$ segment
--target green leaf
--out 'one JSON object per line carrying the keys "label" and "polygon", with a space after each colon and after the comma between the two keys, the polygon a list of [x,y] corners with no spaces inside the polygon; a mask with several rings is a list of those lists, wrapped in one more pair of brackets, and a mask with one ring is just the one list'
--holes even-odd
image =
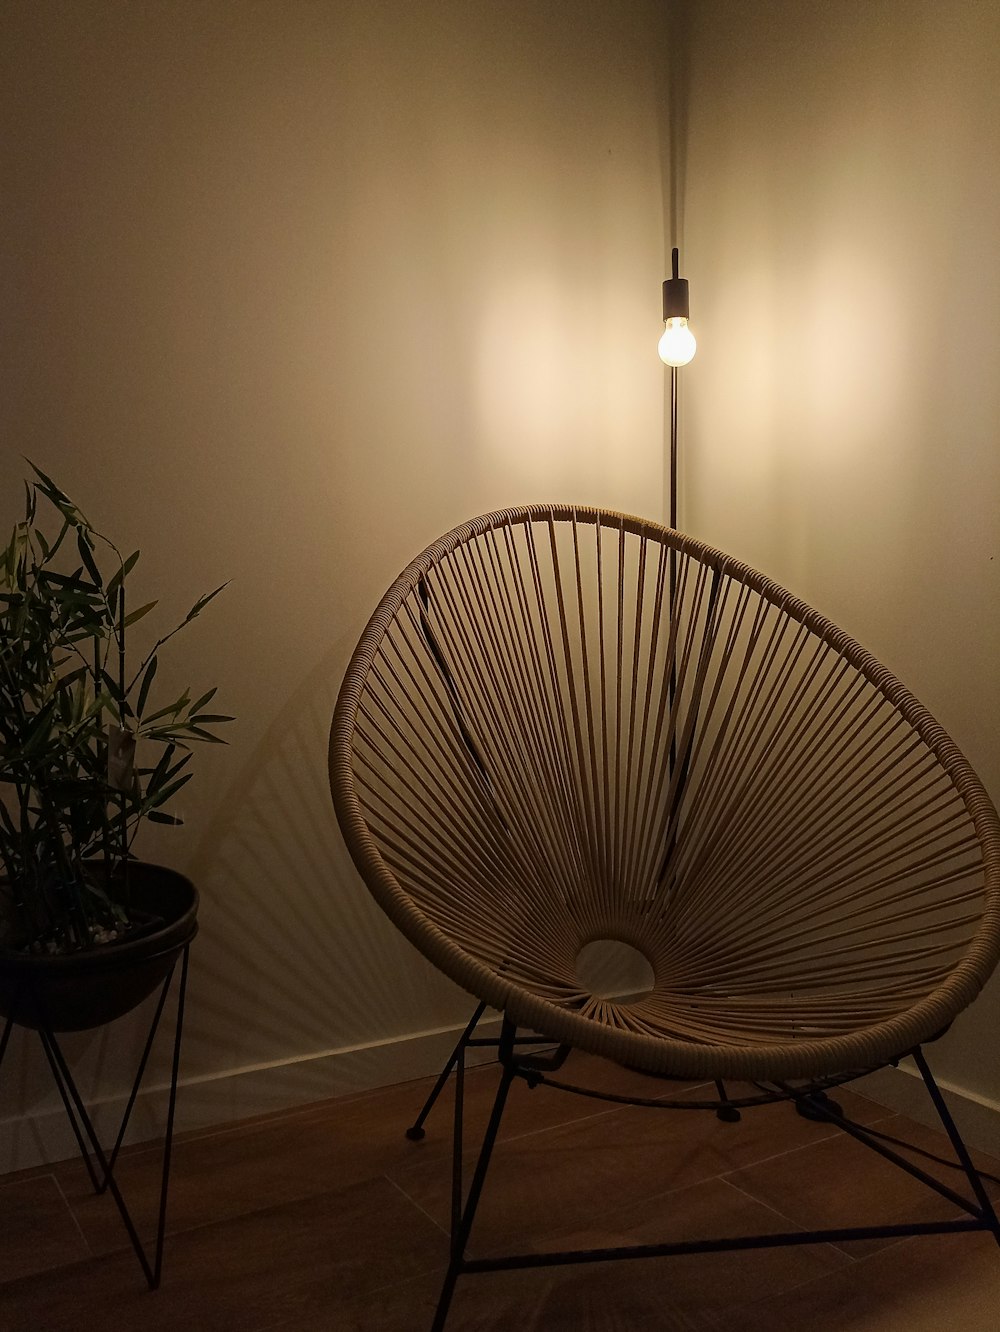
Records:
{"label": "green leaf", "polygon": [[77,535],[77,545],[83,564],[91,578],[95,587],[103,587],[103,579],[92,552],[92,544],[85,530],[79,529]]}
{"label": "green leaf", "polygon": [[171,742],[166,748],[156,768],[150,771],[146,785],[147,795],[153,795],[173,779],[190,761],[193,756],[192,751],[186,750],[182,756],[176,763],[172,762],[177,746]]}
{"label": "green leaf", "polygon": [[147,811],[146,817],[152,822],[174,826],[183,826],[183,820],[176,816],[167,814],[156,809]]}
{"label": "green leaf", "polygon": [[0,821],[8,834],[15,837],[18,836],[18,831],[11,815],[3,801],[0,801]]}
{"label": "green leaf", "polygon": [[220,724],[236,720],[233,716],[221,714],[196,714],[188,717],[187,721],[196,725],[207,724]]}
{"label": "green leaf", "polygon": [[108,635],[92,624],[85,624],[75,630],[68,632],[64,635],[65,644],[74,644],[86,640],[103,641]]}
{"label": "green leaf", "polygon": [[120,693],[119,682],[107,669],[102,667],[100,674],[100,679],[108,693],[116,702],[121,702]]}
{"label": "green leaf", "polygon": [[150,687],[157,670],[158,659],[155,654],[150,660],[144,672],[135,709],[135,715],[141,719]]}
{"label": "green leaf", "polygon": [[102,691],[101,696],[103,700],[103,705],[117,724],[121,725],[133,716],[132,712],[127,703],[122,707],[115,695]]}
{"label": "green leaf", "polygon": [[18,531],[15,525],[10,541],[4,551],[3,560],[5,581],[8,586],[13,586],[16,563],[16,552],[18,541]]}
{"label": "green leaf", "polygon": [[62,544],[66,536],[73,526],[64,514],[63,517],[64,520],[58,536],[55,542],[50,549],[46,551],[45,560],[46,564],[55,556]]}
{"label": "green leaf", "polygon": [[144,774],[148,774],[147,789],[156,789],[166,778],[170,763],[176,748],[172,745],[167,745],[155,768],[149,770],[143,769],[138,770]]}
{"label": "green leaf", "polygon": [[59,693],[57,700],[57,704],[61,721],[63,722],[64,726],[68,726],[73,722],[76,701],[72,693]]}
{"label": "green leaf", "polygon": [[56,684],[56,690],[64,690],[72,687],[78,679],[89,674],[88,668],[85,664],[77,668],[73,671],[59,678]]}
{"label": "green leaf", "polygon": [[130,573],[138,559],[140,552],[136,549],[124,562],[109,581],[105,590],[108,601],[113,601],[119,586]]}
{"label": "green leaf", "polygon": [[228,579],[227,582],[219,586],[215,590],[199,599],[187,614],[183,623],[187,623],[197,616],[228,584]]}
{"label": "green leaf", "polygon": [[216,686],[200,697],[191,707],[192,713],[197,712],[214,697],[219,687]]}
{"label": "green leaf", "polygon": [[82,570],[78,569],[73,575],[65,575],[47,569],[40,573],[39,580],[42,584],[52,584],[58,587],[65,587],[89,593],[92,589],[92,585],[81,582],[79,575]]}
{"label": "green leaf", "polygon": [[189,738],[198,740],[204,742],[224,744],[227,743],[223,739],[195,725],[186,725],[185,732]]}
{"label": "green leaf", "polygon": [[22,748],[23,756],[28,757],[39,749],[51,733],[52,725],[54,718],[54,704],[50,701],[38,714],[33,727],[26,739]]}
{"label": "green leaf", "polygon": [[186,748],[186,731],[175,723],[152,727],[144,727],[138,732],[142,738],[162,743],[174,742]]}
{"label": "green leaf", "polygon": [[182,697],[174,703],[166,706],[145,718],[145,724],[147,725],[166,716],[176,716],[189,706],[189,698],[186,690]]}
{"label": "green leaf", "polygon": [[42,491],[51,500],[58,505],[71,509],[75,508],[69,497],[65,495],[48,475],[44,472],[30,459],[26,460],[42,483]]}
{"label": "green leaf", "polygon": [[129,627],[140,619],[153,609],[158,603],[156,601],[148,603],[127,615],[124,621],[124,627]]}
{"label": "green leaf", "polygon": [[108,693],[101,691],[95,695],[84,713],[82,720],[86,720],[93,716],[98,716],[105,710],[111,711],[116,720],[120,717],[116,702]]}
{"label": "green leaf", "polygon": [[192,777],[193,773],[186,773],[156,793],[146,808],[153,810],[163,805],[179,791]]}
{"label": "green leaf", "polygon": [[91,531],[91,526],[83,514],[64,492],[44,473],[33,464],[31,464],[39,478],[35,485],[36,490],[43,494],[60,513],[66,523],[74,528],[78,532],[82,530]]}
{"label": "green leaf", "polygon": [[[166,772],[164,780],[170,781],[190,762],[193,757],[193,751],[186,748],[181,758],[177,762],[172,764]],[[175,751],[177,746],[170,746],[170,751]]]}

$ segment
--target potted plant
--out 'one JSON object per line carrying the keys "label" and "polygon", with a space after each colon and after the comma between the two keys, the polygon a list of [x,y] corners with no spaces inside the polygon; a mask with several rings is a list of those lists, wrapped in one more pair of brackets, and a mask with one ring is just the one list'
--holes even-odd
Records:
{"label": "potted plant", "polygon": [[151,993],[197,930],[197,893],[186,877],[133,858],[134,839],[143,821],[178,824],[169,804],[190,778],[191,744],[221,741],[214,728],[232,718],[208,711],[215,688],[194,697],[189,689],[167,703],[155,696],[161,649],[222,590],[201,597],[181,621],[139,654],[130,653],[127,638],[157,603],[128,607],[125,589],[140,552],[123,557],[49,477],[32,464],[34,478],[25,484],[25,510],[0,558],[0,1015],[55,1031],[95,1027],[125,1012]]}

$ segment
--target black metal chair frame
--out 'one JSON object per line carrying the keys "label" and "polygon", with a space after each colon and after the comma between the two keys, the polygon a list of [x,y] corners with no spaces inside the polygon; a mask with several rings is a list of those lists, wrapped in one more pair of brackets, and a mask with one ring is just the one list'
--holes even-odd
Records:
{"label": "black metal chair frame", "polygon": [[[449,1263],[431,1330],[443,1331],[459,1276],[505,1270],[691,1254],[988,1230],[1000,1246],[1000,1220],[928,1065],[921,1045],[900,1054],[899,1059],[912,1056],[974,1198],[965,1197],[878,1140],[862,1126],[845,1118],[826,1092],[875,1070],[860,1069],[794,1086],[780,1081],[761,1086],[757,1096],[730,1098],[721,1080],[715,1083],[717,1098],[706,1100],[633,1097],[580,1087],[549,1076],[561,1068],[572,1048],[561,1044],[551,1055],[525,1053],[523,1046],[553,1046],[551,1039],[536,1035],[518,1035],[516,1026],[504,1015],[500,1037],[477,1037],[474,1032],[487,1007],[481,1002],[464,1031],[407,1136],[415,1141],[425,1136],[424,1122],[454,1070],[455,1082]],[[488,1258],[468,1258],[467,1248],[510,1088],[517,1077],[532,1087],[544,1085],[607,1102],[660,1109],[712,1110],[726,1122],[739,1121],[743,1108],[788,1100],[807,1118],[829,1122],[960,1209],[968,1219],[832,1228],[603,1248],[512,1254]],[[467,1049],[479,1047],[496,1048],[502,1074],[467,1194],[462,1181],[464,1087]]]}
{"label": "black metal chair frame", "polygon": [[[424,956],[481,1003],[408,1135],[418,1140],[428,1111],[454,1069],[456,1081],[450,1260],[433,1327],[443,1329],[457,1278],[470,1272],[984,1229],[1000,1243],[1000,1222],[924,1059],[923,1049],[972,1001],[1000,961],[1000,822],[982,783],[939,725],[897,679],[841,630],[764,575],[669,528],[607,510],[560,504],[497,510],[454,528],[410,562],[376,606],[347,667],[330,731],[330,787],[349,853],[378,904]],[[510,1087],[516,1078],[627,1105],[711,1110],[727,1121],[761,1101],[788,1100],[809,1117],[827,1119],[963,1211],[962,1219],[470,1259],[468,1243]],[[840,1116],[824,1090],[912,1055],[972,1190],[966,1198],[884,1145],[879,1134]],[[572,1046],[666,1078],[702,1077],[716,1092],[710,1101],[616,1096],[570,1085],[556,1076]],[[466,1053],[479,1046],[496,1048],[502,1070],[496,1098],[468,1191],[461,1180]],[[635,998],[597,995],[578,973],[580,949],[601,939],[635,948],[652,968],[653,986]],[[499,1039],[474,1034],[487,1004],[504,1016]],[[722,1079],[748,1079],[759,1094],[734,1100]]]}
{"label": "black metal chair frame", "polygon": [[[161,1280],[180,1056],[189,961],[190,942],[184,945],[162,984],[136,1073],[112,1150],[107,1154],[101,1144],[55,1033],[49,1025],[40,1025],[36,1028],[51,1072],[95,1193],[111,1195],[150,1290],[158,1288]],[[180,965],[166,1124],[163,1139],[157,1226],[151,1261],[144,1246],[114,1173],[179,961]],[[3,1062],[16,1021],[16,1000],[14,1010],[6,1021],[0,1043],[0,1067]]]}

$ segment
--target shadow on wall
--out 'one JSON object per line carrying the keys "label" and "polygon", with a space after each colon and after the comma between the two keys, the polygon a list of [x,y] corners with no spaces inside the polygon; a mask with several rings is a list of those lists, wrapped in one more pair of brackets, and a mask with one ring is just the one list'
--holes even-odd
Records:
{"label": "shadow on wall", "polygon": [[[192,950],[182,1063],[182,1083],[206,1081],[279,1065],[298,1066],[276,1080],[273,1092],[254,1079],[232,1081],[212,1103],[216,1114],[246,1115],[290,1101],[321,1098],[344,1090],[317,1061],[332,1051],[352,1050],[349,1077],[359,1088],[385,1081],[385,1065],[378,1053],[379,1043],[466,1021],[472,1002],[419,955],[378,908],[354,870],[337,825],[327,780],[327,740],[339,684],[352,643],[341,639],[308,674],[258,743],[206,828],[186,871],[201,891],[200,933]],[[61,1119],[58,1097],[33,1033],[16,1029],[4,1063],[2,1119],[9,1127],[11,1165],[63,1155],[66,1144],[53,1145],[47,1118]],[[84,1098],[91,1104],[123,1096],[136,1069],[155,1004],[155,995],[132,1014],[96,1031],[64,1035],[61,1042]],[[146,1090],[165,1085],[169,1077],[169,1038],[175,1010],[175,987],[143,1086]],[[140,1138],[158,1135],[163,1125],[141,1102],[135,1119]],[[403,1058],[399,1076],[415,1076]]]}
{"label": "shadow on wall", "polygon": [[327,778],[327,737],[345,662],[353,643],[340,642],[312,669],[267,730],[204,833],[188,871],[206,889],[192,983],[185,1065],[189,1075],[252,1063],[289,1060],[463,1020],[469,1005],[458,990],[423,960],[376,906],[353,868],[336,823]]}
{"label": "shadow on wall", "polygon": [[[348,643],[336,641],[317,603],[360,617],[383,559],[394,565],[456,522],[505,503],[563,497],[644,513],[662,483],[661,379],[648,321],[663,254],[658,112],[647,0],[611,7],[590,0],[573,15],[527,0],[492,9],[450,0],[244,7],[180,0],[172,7],[26,9],[16,19],[6,69],[16,130],[11,216],[19,239],[8,429],[73,486],[74,468],[111,478],[109,526],[142,512],[145,568],[170,583],[174,562],[225,572],[244,601],[229,637],[206,625],[198,657],[243,725],[224,763],[201,763],[182,847],[144,836],[144,855],[188,870],[202,891],[202,929],[193,956],[183,1075],[203,1079],[462,1020],[469,1006],[385,921],[354,873],[336,827],[326,779],[326,737]],[[108,1094],[125,1084],[142,1042],[143,1012],[110,1030],[66,1043],[85,1094]],[[36,1044],[18,1040],[4,1069],[2,1114],[49,1104],[53,1095]],[[69,207],[53,211],[45,181],[77,181]],[[201,798],[207,771],[217,773],[217,800]]]}
{"label": "shadow on wall", "polygon": [[691,67],[690,50],[691,15],[689,5],[670,5],[668,19],[668,76],[666,102],[668,109],[666,144],[667,152],[662,171],[664,184],[670,183],[665,192],[664,209],[668,222],[666,248],[683,245],[683,240],[688,150]]}

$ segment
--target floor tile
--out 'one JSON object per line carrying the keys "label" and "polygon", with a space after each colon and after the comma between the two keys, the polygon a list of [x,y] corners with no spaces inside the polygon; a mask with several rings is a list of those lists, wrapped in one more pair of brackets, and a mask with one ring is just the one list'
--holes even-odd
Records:
{"label": "floor tile", "polygon": [[[428,1079],[379,1092],[334,1101],[220,1131],[185,1136],[175,1144],[171,1172],[168,1225],[172,1232],[304,1198],[335,1187],[363,1181],[417,1162],[450,1160],[452,1136],[453,1087],[450,1083],[433,1110],[424,1140],[416,1144],[405,1137],[405,1128],[413,1121],[434,1080]],[[545,1087],[530,1090],[521,1080],[512,1088],[503,1137],[515,1136],[604,1113],[603,1103]],[[82,1162],[75,1159],[52,1167],[94,1252],[111,1252],[128,1244],[111,1199],[95,1197]],[[156,1225],[162,1154],[156,1149],[125,1152],[116,1169],[116,1178],[142,1235],[151,1234]],[[572,1077],[600,1090],[656,1097],[672,1084],[622,1069],[606,1061],[582,1054],[571,1061]],[[466,1119],[471,1142],[484,1132],[499,1076],[495,1066],[472,1069],[466,1075]],[[445,1179],[448,1166],[441,1164],[438,1171]]]}
{"label": "floor tile", "polygon": [[[640,1264],[627,1284],[610,1286],[606,1278],[607,1268],[525,1271],[465,1276],[459,1280],[448,1317],[447,1332],[589,1332],[709,1332],[713,1325],[698,1315],[672,1306],[669,1289],[649,1264]],[[427,1332],[431,1325],[441,1285],[439,1275],[384,1289],[330,1309],[328,1326],[338,1332]],[[282,1332],[316,1332],[316,1324],[294,1319],[280,1325]]]}
{"label": "floor tile", "polygon": [[[173,1153],[169,1191],[168,1232],[174,1233],[281,1205],[379,1177],[395,1154],[405,1160],[408,1145],[402,1135],[381,1133],[378,1118],[360,1107],[324,1118],[316,1115],[289,1116],[178,1142]],[[80,1225],[96,1252],[112,1252],[128,1243],[111,1199],[94,1195],[81,1162],[75,1160],[56,1167],[58,1176]],[[159,1148],[123,1155],[116,1168],[116,1178],[142,1235],[151,1234],[156,1225],[162,1158]]]}
{"label": "floor tile", "polygon": [[[532,1089],[520,1078],[511,1086],[500,1136],[509,1138],[584,1119],[614,1107],[614,1103],[577,1095],[543,1083]],[[672,1080],[653,1077],[586,1053],[574,1051],[552,1078],[597,1092],[654,1099],[681,1095],[702,1084],[697,1080]],[[500,1078],[499,1065],[493,1062],[467,1071],[465,1081],[465,1120],[470,1136],[483,1136]],[[427,1120],[421,1150],[451,1153],[451,1129],[454,1101],[454,1081],[452,1077]],[[411,1115],[392,1119],[393,1128],[406,1127],[419,1110],[433,1081],[428,1079],[421,1084],[406,1084],[414,1089],[406,1102]]]}
{"label": "floor tile", "polygon": [[85,1327],[101,1328],[101,1332],[174,1332],[179,1327],[257,1331],[294,1318],[303,1326],[325,1327],[327,1312],[346,1298],[363,1299],[383,1282],[387,1271],[398,1281],[442,1269],[447,1249],[445,1238],[388,1181],[378,1180],[175,1235],[167,1247],[163,1284],[156,1293],[147,1291],[132,1253],[117,1253],[7,1285],[0,1307],[18,1311],[6,1328],[41,1328],[48,1332],[76,1332]]}
{"label": "floor tile", "polygon": [[[13,1238],[0,1244],[0,1332],[174,1332],[178,1326],[238,1332],[420,1332],[429,1327],[446,1264],[450,1182],[451,1086],[435,1109],[422,1143],[403,1136],[433,1082],[428,1079],[182,1136],[177,1145],[163,1288],[150,1295],[109,1200],[93,1198],[79,1162],[10,1177],[0,1183],[0,1223]],[[948,1206],[825,1123],[810,1123],[785,1104],[749,1109],[738,1124],[723,1124],[709,1111],[628,1108],[516,1083],[470,1246],[477,1253],[614,1245],[793,1229],[798,1225],[863,1223],[879,1208],[901,1219],[920,1219],[920,1194],[938,1216]],[[459,1280],[448,1332],[713,1332],[771,1332],[775,1327],[813,1332],[999,1332],[1000,1251],[988,1236],[916,1238],[866,1253],[827,1245],[589,1264],[466,1276]],[[707,1089],[646,1078],[589,1056],[576,1056],[559,1076],[603,1090],[695,1102]],[[159,1154],[141,1147],[126,1151],[118,1170],[145,1235],[154,1229]],[[946,1154],[944,1138],[846,1090],[835,1093],[851,1116]],[[498,1077],[496,1066],[470,1070],[466,1084],[470,1155],[488,1115]],[[64,1193],[98,1255],[91,1258]],[[930,1164],[958,1187],[960,1176]]]}
{"label": "floor tile", "polygon": [[991,1235],[973,1234],[967,1235],[920,1237],[902,1241],[832,1274],[775,1297],[716,1315],[713,1325],[719,1332],[774,1332],[778,1330],[818,1332],[994,1332],[1000,1327],[1000,1250]]}
{"label": "floor tile", "polygon": [[[633,1107],[617,1109],[569,1125],[497,1142],[471,1242],[476,1253],[544,1247],[550,1237],[580,1216],[588,1217],[764,1160],[783,1150],[820,1141],[839,1132],[834,1126],[806,1121],[787,1104],[761,1106],[745,1111],[739,1124],[721,1123],[712,1111],[663,1110]],[[443,1227],[449,1224],[450,1170],[439,1158],[390,1169],[389,1176]],[[886,1112],[862,1097],[844,1098],[852,1113],[870,1120]],[[476,1158],[471,1150],[464,1163],[467,1179]],[[681,1093],[680,1099],[700,1099],[701,1092]],[[733,1094],[743,1090],[734,1083]]]}
{"label": "floor tile", "polygon": [[[615,1286],[627,1285],[647,1263],[659,1269],[663,1288],[669,1292],[671,1307],[695,1314],[755,1300],[793,1288],[829,1272],[850,1265],[850,1259],[831,1245],[808,1245],[642,1259],[606,1265],[603,1279]],[[668,1243],[724,1238],[739,1238],[792,1229],[783,1218],[720,1179],[712,1179],[596,1217],[584,1227],[558,1236],[559,1248],[597,1248],[624,1245]]]}
{"label": "floor tile", "polygon": [[54,1177],[49,1174],[0,1184],[0,1283],[76,1261],[91,1252]]}
{"label": "floor tile", "polygon": [[[960,1209],[858,1142],[840,1134],[805,1150],[795,1151],[727,1175],[729,1181],[806,1228],[862,1226],[949,1219],[962,1215]],[[937,1154],[950,1157],[952,1152],[946,1138],[915,1122],[899,1115],[878,1122],[877,1128]],[[970,1190],[963,1172],[918,1156],[892,1144],[886,1144],[955,1191],[970,1197]],[[891,1239],[845,1240],[843,1247],[852,1257],[859,1257],[896,1242]],[[998,1164],[978,1154],[974,1158],[984,1169],[1000,1172]],[[1000,1186],[990,1185],[991,1191],[1000,1194]]]}

